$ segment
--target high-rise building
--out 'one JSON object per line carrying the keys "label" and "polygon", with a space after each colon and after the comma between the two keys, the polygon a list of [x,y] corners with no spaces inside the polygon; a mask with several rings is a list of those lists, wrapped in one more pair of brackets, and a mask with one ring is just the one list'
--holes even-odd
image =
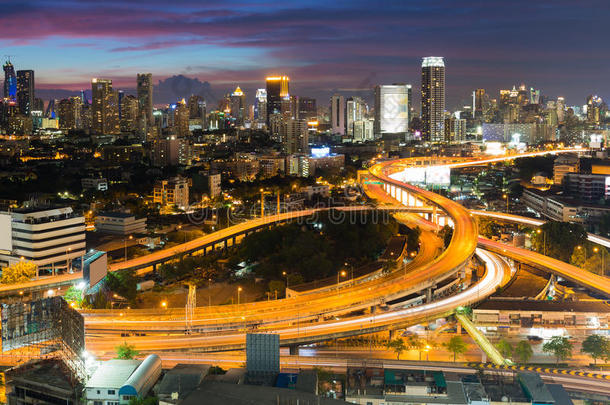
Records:
{"label": "high-rise building", "polygon": [[189,115],[190,111],[186,104],[186,102],[183,98],[176,106],[173,112],[173,119],[176,135],[179,137],[185,137],[190,134],[189,127]]}
{"label": "high-rise building", "polygon": [[422,63],[421,100],[421,110],[423,129],[422,134],[425,140],[436,142],[441,142],[444,137],[444,130],[445,90],[445,65],[442,57],[424,57]]}
{"label": "high-rise building", "polygon": [[557,118],[559,123],[563,123],[565,120],[565,118],[566,106],[564,97],[558,97],[556,104]]}
{"label": "high-rise building", "polygon": [[254,119],[260,122],[267,122],[267,89],[257,89],[255,97],[254,112]]}
{"label": "high-rise building", "polygon": [[108,79],[103,79],[93,78],[91,83],[92,85],[92,116],[91,129],[94,134],[116,134],[120,133],[119,118],[118,93],[112,89],[112,80]]}
{"label": "high-rise building", "polygon": [[444,141],[448,143],[462,142],[466,140],[466,119],[460,119],[454,116],[445,119],[444,126],[445,135],[444,136]]}
{"label": "high-rise building", "polygon": [[59,121],[59,128],[67,130],[78,129],[82,128],[82,119],[81,115],[82,111],[82,103],[80,97],[69,97],[71,98],[64,99],[59,102],[57,106],[57,114]]}
{"label": "high-rise building", "polygon": [[345,118],[346,131],[345,132],[348,137],[354,138],[354,123],[363,120],[365,112],[365,104],[362,98],[358,97],[349,97],[346,103],[346,120]]}
{"label": "high-rise building", "polygon": [[3,95],[5,99],[16,100],[17,88],[17,81],[14,67],[10,61],[6,61],[3,67],[5,77],[4,80],[4,90]]}
{"label": "high-rise building", "polygon": [[476,89],[473,95],[473,116],[476,118],[481,118],[485,110],[486,98],[486,94],[485,89]]}
{"label": "high-rise building", "polygon": [[283,101],[288,100],[289,103],[289,76],[272,76],[266,78],[267,108],[267,125],[269,125],[269,117],[273,114],[281,114]]}
{"label": "high-rise building", "polygon": [[242,126],[246,118],[247,111],[246,100],[246,96],[239,86],[237,87],[230,97],[230,104],[231,114],[234,119],[237,126]]}
{"label": "high-rise building", "polygon": [[309,150],[308,143],[309,139],[308,134],[307,120],[286,119],[288,120],[283,120],[280,124],[279,132],[285,151],[289,154],[307,154]]}
{"label": "high-rise building", "polygon": [[145,123],[147,128],[154,126],[153,107],[153,94],[152,73],[137,73],[137,89],[136,91],[139,104],[139,111],[140,117],[146,117]]}
{"label": "high-rise building", "polygon": [[317,116],[316,99],[312,98],[304,97],[298,97],[297,108],[297,118],[306,120],[311,121],[317,120]]}
{"label": "high-rise building", "polygon": [[410,117],[409,106],[410,105],[409,96],[411,89],[411,85],[405,84],[394,84],[390,85],[379,85],[375,87],[375,111],[374,132],[377,137],[387,133],[408,133]]}
{"label": "high-rise building", "polygon": [[29,116],[33,110],[35,94],[34,93],[35,86],[34,85],[34,70],[19,70],[17,73],[17,91],[16,95],[20,113]]}
{"label": "high-rise building", "polygon": [[336,95],[331,96],[330,102],[331,124],[332,133],[335,134],[345,135],[345,100],[343,96],[335,94]]}
{"label": "high-rise building", "polygon": [[138,128],[139,103],[137,98],[132,95],[125,95],[121,98],[120,107],[120,128],[122,132],[130,132],[134,133]]}
{"label": "high-rise building", "polygon": [[587,114],[587,123],[595,125],[599,125],[601,121],[601,108],[603,104],[602,98],[597,95],[589,95],[586,100]]}

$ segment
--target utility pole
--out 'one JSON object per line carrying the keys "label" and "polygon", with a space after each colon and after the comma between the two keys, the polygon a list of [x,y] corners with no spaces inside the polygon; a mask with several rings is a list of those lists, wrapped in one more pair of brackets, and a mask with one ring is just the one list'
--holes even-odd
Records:
{"label": "utility pole", "polygon": [[185,333],[190,333],[192,329],[193,324],[194,310],[196,306],[196,286],[193,284],[189,284],[189,289],[187,301],[186,306],[186,314],[185,319],[186,323],[185,328]]}

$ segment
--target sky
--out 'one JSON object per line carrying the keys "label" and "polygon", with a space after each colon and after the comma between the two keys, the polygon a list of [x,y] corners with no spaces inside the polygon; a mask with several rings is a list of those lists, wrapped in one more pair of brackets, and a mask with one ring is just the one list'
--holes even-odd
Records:
{"label": "sky", "polygon": [[307,1],[219,0],[0,0],[2,6],[0,14],[0,58],[9,54],[16,69],[35,69],[37,89],[89,89],[91,77],[111,78],[115,88],[134,88],[136,72],[152,72],[154,81],[180,74],[209,82],[220,94],[239,85],[252,97],[254,89],[263,86],[266,75],[286,74],[291,77],[291,94],[317,97],[319,105],[335,91],[348,95],[369,94],[374,84],[411,83],[417,95],[420,86],[421,58],[425,56],[444,56],[446,65],[447,106],[453,108],[467,101],[473,89],[484,88],[495,98],[499,89],[521,84],[542,89],[543,96],[564,96],[569,105],[581,105],[589,93],[610,99],[610,23],[610,2],[606,0],[490,0],[484,1],[412,0],[378,1],[342,0]]}

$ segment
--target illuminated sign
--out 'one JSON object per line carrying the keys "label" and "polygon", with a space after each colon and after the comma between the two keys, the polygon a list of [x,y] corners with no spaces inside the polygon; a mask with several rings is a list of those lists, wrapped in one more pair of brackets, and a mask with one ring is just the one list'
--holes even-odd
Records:
{"label": "illuminated sign", "polygon": [[311,148],[311,156],[315,158],[329,157],[330,153],[330,148],[328,147],[319,147],[317,148]]}

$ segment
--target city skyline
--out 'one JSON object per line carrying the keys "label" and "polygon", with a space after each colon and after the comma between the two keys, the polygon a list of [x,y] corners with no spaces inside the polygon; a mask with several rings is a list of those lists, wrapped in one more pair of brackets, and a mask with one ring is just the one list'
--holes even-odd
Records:
{"label": "city skyline", "polygon": [[[409,83],[418,88],[421,58],[430,55],[443,56],[447,63],[447,108],[459,107],[475,88],[486,88],[489,94],[522,83],[541,89],[546,97],[564,96],[569,105],[582,105],[587,94],[599,94],[604,100],[610,91],[604,79],[609,72],[603,40],[606,29],[601,20],[606,4],[593,0],[578,8],[569,7],[567,2],[515,3],[485,7],[466,2],[454,2],[452,9],[435,2],[420,5],[413,3],[370,5],[358,2],[310,5],[298,2],[280,7],[245,1],[228,5],[215,3],[204,5],[188,1],[179,2],[181,6],[168,10],[162,2],[105,3],[103,8],[93,2],[59,1],[50,6],[42,2],[33,1],[20,5],[7,5],[2,20],[7,32],[2,42],[4,55],[10,55],[16,68],[36,70],[37,89],[87,89],[92,77],[112,78],[115,88],[135,88],[136,72],[152,72],[154,82],[179,74],[210,82],[218,94],[233,90],[237,84],[252,98],[252,89],[263,87],[266,75],[285,74],[292,78],[291,90],[296,94],[322,99],[334,92],[342,92],[348,96],[371,91],[376,84]],[[578,40],[585,31],[589,32],[587,42]],[[38,21],[33,30],[27,21]]]}

